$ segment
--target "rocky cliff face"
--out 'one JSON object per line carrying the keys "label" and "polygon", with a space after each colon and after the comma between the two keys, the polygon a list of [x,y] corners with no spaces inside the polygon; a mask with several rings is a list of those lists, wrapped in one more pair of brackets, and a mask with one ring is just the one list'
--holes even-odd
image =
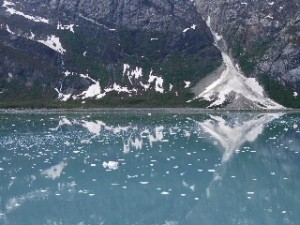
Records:
{"label": "rocky cliff face", "polygon": [[[75,100],[85,100],[94,99],[101,100],[101,104],[107,104],[113,102],[117,105],[122,104],[125,100],[130,104],[138,102],[148,105],[148,102],[163,104],[157,97],[163,94],[166,102],[184,104],[192,95],[189,88],[217,67],[221,61],[221,54],[213,44],[213,38],[208,28],[192,2],[188,1],[171,0],[167,1],[155,0],[115,0],[109,1],[97,0],[59,1],[55,0],[45,1],[38,0],[16,1],[1,1],[0,50],[1,59],[0,64],[1,91],[0,98],[2,102],[26,101],[39,100],[42,96],[45,100],[58,99],[62,101]],[[16,85],[21,94],[16,96],[15,91]]]}
{"label": "rocky cliff face", "polygon": [[[259,79],[272,94],[273,86],[288,89],[291,101],[300,102],[296,95],[300,92],[299,73],[299,4],[296,0],[267,2],[245,0],[245,2],[213,0],[209,1],[155,0],[48,0],[0,1],[0,105],[5,106],[69,106],[176,106],[211,106],[210,98],[190,101],[194,97],[191,90],[199,81],[203,84],[210,80],[208,75],[222,64],[222,50],[238,63],[245,74]],[[213,33],[204,21],[211,17],[211,28],[224,38],[222,49],[216,47]]]}
{"label": "rocky cliff face", "polygon": [[[223,37],[227,45],[225,50],[238,62],[246,76],[254,76],[263,83],[266,89],[271,88],[269,84],[274,82],[284,86],[279,90],[290,89],[287,94],[292,95],[287,98],[291,99],[296,98],[300,90],[300,5],[299,1],[295,0],[284,1],[280,0],[269,1],[249,0],[240,1],[236,0],[229,1],[217,0],[203,1],[205,0],[196,0],[196,4],[204,19],[211,17],[211,25],[216,32]],[[275,97],[280,98],[280,93],[278,93]],[[285,99],[279,99],[284,104]],[[275,93],[271,89],[270,93]]]}

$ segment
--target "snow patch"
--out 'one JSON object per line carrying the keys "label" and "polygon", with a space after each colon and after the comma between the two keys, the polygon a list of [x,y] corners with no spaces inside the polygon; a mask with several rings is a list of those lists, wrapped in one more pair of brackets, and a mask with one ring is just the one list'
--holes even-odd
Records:
{"label": "snow patch", "polygon": [[55,35],[51,35],[46,37],[48,38],[45,40],[39,40],[37,41],[47,46],[52,49],[61,54],[63,54],[67,51],[62,47],[62,44],[60,42],[59,37],[56,37]]}
{"label": "snow patch", "polygon": [[101,93],[101,90],[100,83],[98,80],[96,83],[91,85],[87,90],[82,92],[82,93],[77,96],[79,96],[83,99],[91,98],[96,97],[97,99],[101,99],[102,98],[106,95],[105,93]]}
{"label": "snow patch", "polygon": [[149,85],[153,82],[155,81],[155,91],[157,92],[164,93],[163,83],[163,81],[164,83],[163,78],[157,76],[151,75],[153,74],[153,70],[151,70],[149,77],[148,83]]}
{"label": "snow patch", "polygon": [[164,93],[163,83],[164,81],[162,77],[153,75],[153,70],[151,70],[149,76],[148,81],[147,83],[143,83],[141,80],[142,77],[144,77],[143,73],[142,68],[137,67],[133,70],[130,70],[131,66],[128,64],[124,64],[123,67],[123,76],[127,76],[130,83],[132,84],[135,82],[133,81],[138,81],[140,80],[139,84],[143,87],[146,92],[150,87],[151,84],[154,83],[156,92]]}
{"label": "snow patch", "polygon": [[73,74],[73,73],[67,70],[67,71],[64,72],[64,74],[66,77]]}
{"label": "snow patch", "polygon": [[15,4],[11,2],[5,1],[3,1],[3,3],[2,7],[6,8],[6,11],[10,13],[12,16],[13,14],[21,16],[29,20],[31,20],[35,22],[40,22],[44,23],[49,24],[49,20],[41,17],[28,15],[23,13],[23,12],[15,10],[15,9],[10,6],[15,6]]}
{"label": "snow patch", "polygon": [[70,98],[72,94],[64,94],[62,91],[62,85],[60,89],[56,88],[55,89],[55,90],[58,94],[58,98],[59,100],[64,102],[70,99]]}
{"label": "snow patch", "polygon": [[191,82],[189,81],[184,81],[185,86],[183,87],[185,88],[189,88],[191,84]]}
{"label": "snow patch", "polygon": [[57,26],[57,30],[68,30],[73,33],[75,33],[74,30],[74,24],[66,25],[64,25],[60,22],[58,22]]}
{"label": "snow patch", "polygon": [[8,25],[6,25],[6,30],[11,34],[15,35],[15,32],[12,31]]}
{"label": "snow patch", "polygon": [[114,91],[118,92],[119,93],[123,92],[124,93],[130,93],[133,91],[131,90],[130,90],[126,87],[122,87],[119,85],[115,83],[114,82],[113,86],[110,87],[105,89],[105,92],[108,93]]}
{"label": "snow patch", "polygon": [[195,30],[197,26],[198,25],[193,24],[192,26],[183,30],[183,33],[185,33],[190,30],[192,29]]}
{"label": "snow patch", "polygon": [[270,15],[268,15],[264,18],[269,19],[275,19]]}

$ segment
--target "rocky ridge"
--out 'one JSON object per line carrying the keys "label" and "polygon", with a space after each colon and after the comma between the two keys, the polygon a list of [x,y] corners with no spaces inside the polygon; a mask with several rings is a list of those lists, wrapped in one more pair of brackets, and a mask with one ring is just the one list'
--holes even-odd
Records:
{"label": "rocky ridge", "polygon": [[[95,106],[150,106],[171,106],[224,107],[224,104],[214,105],[211,98],[197,98],[192,102],[194,86],[206,86],[213,82],[208,75],[217,70],[222,61],[222,51],[236,63],[245,75],[258,81],[267,91],[263,96],[268,94],[281,104],[280,100],[286,99],[287,94],[290,101],[288,107],[300,107],[299,91],[299,4],[296,0],[286,1],[229,1],[213,0],[209,1],[149,0],[114,0],[110,1],[96,0],[51,0],[47,1],[37,0],[30,0],[19,2],[11,0],[0,2],[0,55],[3,60],[0,61],[0,100],[3,106],[19,106],[23,104],[50,107],[64,107],[68,105],[77,107],[91,104]],[[235,103],[236,96],[229,93],[226,97],[232,107],[240,109],[258,108],[247,100],[245,105]],[[283,96],[276,96],[272,81],[288,92]],[[214,34],[222,36],[222,45],[215,46]],[[211,28],[206,23],[209,16]]]}
{"label": "rocky ridge", "polygon": [[[223,37],[226,43],[224,50],[233,57],[240,66],[245,75],[257,78],[265,87],[265,89],[272,88],[270,83],[275,82],[283,86],[283,89],[288,89],[289,99],[297,98],[300,90],[300,9],[299,1],[295,0],[284,1],[280,0],[268,1],[249,0],[241,1],[234,0],[232,1],[212,0],[210,1],[196,0],[196,4],[203,18],[211,17],[211,25],[216,32]],[[285,98],[278,100],[285,101]]]}
{"label": "rocky ridge", "polygon": [[33,93],[33,89],[47,99],[59,98],[61,101],[111,97],[117,102],[122,98],[132,99],[139,95],[139,101],[144,101],[143,96],[145,91],[150,93],[165,94],[183,103],[191,96],[189,88],[214,69],[221,61],[221,55],[213,43],[213,38],[208,28],[193,3],[186,1],[161,1],[155,0],[125,1],[42,1],[33,0],[24,2],[8,1],[3,1],[0,15],[1,19],[0,31],[2,60],[0,66],[2,84],[0,97],[2,101],[15,99],[15,92],[10,90],[17,84],[26,89],[24,97],[30,100],[35,96],[28,96],[28,93]]}

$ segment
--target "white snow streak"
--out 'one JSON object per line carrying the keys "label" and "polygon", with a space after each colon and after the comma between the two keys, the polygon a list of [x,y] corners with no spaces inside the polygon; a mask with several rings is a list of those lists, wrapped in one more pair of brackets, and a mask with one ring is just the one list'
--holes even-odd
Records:
{"label": "white snow streak", "polygon": [[[240,73],[238,68],[234,66],[232,59],[223,51],[221,51],[223,60],[226,66],[226,68],[222,73],[219,79],[214,82],[206,88],[203,92],[199,94],[197,98],[201,98],[212,102],[209,107],[218,106],[222,105],[227,99],[229,94],[234,93],[236,98],[236,99],[242,96],[247,99],[253,102],[259,108],[275,109],[279,109],[283,108],[283,107],[270,99],[265,97],[263,88],[259,84],[254,78],[247,78],[242,74]],[[207,24],[211,29],[213,35],[215,39],[215,44],[217,47],[218,42],[223,38],[212,30],[210,17],[208,17]]]}
{"label": "white snow streak", "polygon": [[60,22],[58,22],[57,26],[57,30],[68,30],[73,33],[75,33],[74,30],[74,24],[66,25],[64,25]]}
{"label": "white snow streak", "polygon": [[2,7],[5,7],[7,12],[9,12],[12,16],[13,14],[21,16],[29,20],[31,20],[35,22],[40,22],[44,23],[49,24],[49,20],[41,17],[28,15],[23,13],[23,12],[15,10],[15,9],[10,6],[15,6],[15,4],[11,2],[5,1],[4,0]]}

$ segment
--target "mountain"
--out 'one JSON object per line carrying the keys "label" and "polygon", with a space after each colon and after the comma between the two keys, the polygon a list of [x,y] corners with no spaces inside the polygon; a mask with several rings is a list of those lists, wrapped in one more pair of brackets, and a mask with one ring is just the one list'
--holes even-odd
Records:
{"label": "mountain", "polygon": [[221,36],[225,43],[222,46],[223,51],[229,54],[239,66],[241,71],[248,77],[255,77],[258,82],[262,85],[269,96],[281,104],[290,107],[299,107],[300,75],[300,2],[296,0],[290,0],[286,1],[278,0],[270,1],[248,0],[241,1],[235,0],[228,1],[214,0],[207,1],[203,0],[195,0],[196,4],[203,18],[207,19],[210,18],[210,24],[215,33]]}
{"label": "mountain", "polygon": [[[121,106],[134,107],[171,107],[182,106],[239,109],[278,109],[284,105],[288,107],[300,107],[299,45],[299,3],[295,1],[261,3],[257,1],[231,2],[216,1],[142,0],[113,0],[109,1],[99,0],[50,0],[46,1],[36,0],[18,1],[0,1],[0,107],[117,107]],[[267,18],[263,17],[263,13],[269,13]],[[283,7],[277,16],[278,7]],[[260,29],[256,33],[250,29]]]}

